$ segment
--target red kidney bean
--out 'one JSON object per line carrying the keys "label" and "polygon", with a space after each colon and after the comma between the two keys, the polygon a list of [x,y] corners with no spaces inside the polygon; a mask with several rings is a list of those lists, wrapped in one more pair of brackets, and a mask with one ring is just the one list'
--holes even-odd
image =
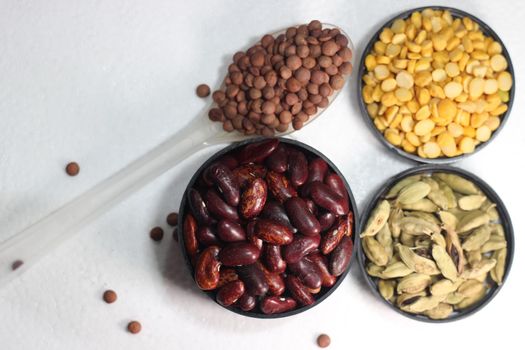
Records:
{"label": "red kidney bean", "polygon": [[201,224],[206,225],[211,224],[212,220],[205,203],[201,195],[197,190],[193,188],[189,190],[188,195],[189,204],[192,212],[197,221]]}
{"label": "red kidney bean", "polygon": [[216,245],[220,245],[220,243],[213,229],[209,226],[202,226],[197,229],[196,235],[198,242],[205,246]]}
{"label": "red kidney bean", "polygon": [[272,296],[270,297],[265,297],[260,303],[260,310],[265,314],[272,314],[283,313],[295,309],[297,304],[295,300],[291,298],[287,297],[282,297]]}
{"label": "red kidney bean", "polygon": [[310,199],[304,199],[304,200],[309,211],[315,216],[317,216],[318,211],[317,207],[314,202]]}
{"label": "red kidney bean", "polygon": [[285,202],[285,208],[288,215],[294,227],[296,227],[300,233],[310,236],[314,235],[318,235],[320,232],[320,224],[316,217],[308,208],[306,202],[302,198],[298,197],[294,197]]}
{"label": "red kidney bean", "polygon": [[309,162],[308,169],[309,176],[307,182],[308,183],[310,183],[316,181],[320,181],[322,182],[328,169],[328,165],[323,159],[319,158],[316,158]]}
{"label": "red kidney bean", "polygon": [[205,201],[206,205],[211,213],[220,218],[228,219],[234,221],[238,221],[239,217],[236,208],[229,205],[225,202],[222,199],[216,191],[210,188],[205,195]]}
{"label": "red kidney bean", "polygon": [[279,173],[283,173],[287,170],[288,164],[288,156],[286,147],[281,143],[273,153],[266,160],[266,164],[270,170]]}
{"label": "red kidney bean", "polygon": [[242,189],[247,185],[254,179],[259,178],[263,178],[266,174],[267,171],[266,168],[259,164],[255,164],[249,163],[251,164],[245,164],[238,167],[233,170],[233,175],[236,181]]}
{"label": "red kidney bean", "polygon": [[238,155],[238,159],[241,164],[252,163],[259,163],[265,160],[269,156],[273,153],[279,144],[279,140],[274,138],[270,139],[267,139],[260,142],[252,143],[246,146],[240,151]]}
{"label": "red kidney bean", "polygon": [[321,231],[323,232],[331,228],[335,221],[336,216],[332,213],[328,211],[319,215],[318,218],[319,221],[321,226]]}
{"label": "red kidney bean", "polygon": [[186,251],[189,257],[193,257],[197,254],[198,250],[198,243],[196,235],[197,229],[197,223],[195,219],[192,215],[188,213],[185,217],[183,225],[183,231],[184,243]]}
{"label": "red kidney bean", "polygon": [[343,274],[350,262],[351,257],[353,248],[353,243],[350,236],[344,236],[339,244],[330,255],[330,261],[329,266],[331,274],[335,276],[339,276]]}
{"label": "red kidney bean", "polygon": [[222,193],[225,199],[226,203],[232,206],[238,206],[240,198],[239,184],[235,180],[234,176],[230,169],[223,164],[216,162],[211,165],[205,170],[204,175],[205,178],[210,180],[218,186]]}
{"label": "red kidney bean", "polygon": [[344,235],[350,235],[352,229],[351,224],[352,226],[351,214],[338,217],[337,222],[332,229],[328,230],[322,237],[320,245],[320,251],[325,255],[331,253],[340,242]]}
{"label": "red kidney bean", "polygon": [[261,219],[256,222],[254,231],[256,236],[268,243],[278,245],[285,245],[291,243],[293,239],[293,233],[291,229],[274,221],[266,219]]}
{"label": "red kidney bean", "polygon": [[198,257],[196,262],[195,273],[195,280],[198,286],[203,290],[212,290],[216,288],[219,281],[219,272],[221,264],[218,259],[218,255],[220,250],[218,246],[210,246],[205,249]]}
{"label": "red kidney bean", "polygon": [[292,243],[284,247],[283,256],[284,260],[288,263],[297,263],[312,251],[316,250],[320,243],[321,239],[320,235],[308,236],[296,235]]}
{"label": "red kidney bean", "polygon": [[286,285],[287,289],[295,300],[300,304],[304,306],[314,304],[315,300],[311,294],[305,286],[301,282],[297,277],[289,274],[286,278]]}
{"label": "red kidney bean", "polygon": [[280,274],[270,272],[262,263],[258,261],[256,263],[261,271],[263,271],[266,281],[269,287],[269,294],[277,296],[283,294],[285,290],[285,284],[283,279]]}
{"label": "red kidney bean", "polygon": [[321,286],[322,282],[321,273],[317,265],[305,258],[295,263],[288,263],[288,268],[293,274],[299,278],[304,285],[310,288],[317,288]]}
{"label": "red kidney bean", "polygon": [[308,177],[308,163],[306,157],[303,152],[295,149],[289,149],[288,156],[288,168],[290,176],[290,181],[293,186],[298,187],[302,185],[307,181]]}
{"label": "red kidney bean", "polygon": [[283,203],[290,198],[297,196],[297,191],[291,185],[286,177],[282,174],[273,171],[269,171],[266,176],[266,180],[268,185],[268,188],[272,194],[279,202]]}
{"label": "red kidney bean", "polygon": [[238,276],[236,272],[233,268],[226,268],[222,266],[219,272],[219,281],[217,285],[217,289],[225,285],[230,282],[238,280]]}
{"label": "red kidney bean", "polygon": [[328,210],[336,215],[346,215],[349,211],[349,205],[348,201],[344,197],[340,196],[325,184],[320,182],[314,182],[310,184],[310,194],[314,202],[319,206]]}
{"label": "red kidney bean", "polygon": [[314,289],[312,288],[307,288],[310,293],[312,294],[316,294],[320,292],[321,291],[321,287],[319,287]]}
{"label": "red kidney bean", "polygon": [[324,183],[335,192],[339,195],[347,199],[348,201],[348,193],[343,180],[340,176],[334,173],[332,173],[327,175],[324,179]]}
{"label": "red kidney bean", "polygon": [[330,287],[334,285],[337,279],[335,276],[331,275],[329,271],[327,266],[328,262],[326,257],[317,251],[316,251],[309,254],[306,259],[316,264],[321,274],[322,287]]}
{"label": "red kidney bean", "polygon": [[259,296],[265,295],[268,291],[269,287],[266,281],[263,271],[256,264],[252,264],[237,268],[237,270],[239,277],[245,284],[245,288],[248,293],[252,295]]}
{"label": "red kidney bean", "polygon": [[237,243],[232,243],[226,246],[220,251],[219,255],[219,259],[223,265],[230,266],[239,266],[252,264],[258,259],[260,255],[260,251],[257,247],[250,243],[242,242]]}
{"label": "red kidney bean", "polygon": [[231,155],[226,155],[222,157],[217,161],[225,165],[228,169],[232,170],[238,167],[239,165],[239,164],[236,158]]}
{"label": "red kidney bean", "polygon": [[264,242],[259,238],[255,235],[255,228],[256,220],[252,220],[247,224],[246,233],[246,237],[247,241],[251,243],[257,247],[260,251],[262,249]]}
{"label": "red kidney bean", "polygon": [[235,303],[244,293],[245,288],[243,281],[232,281],[225,285],[217,291],[216,299],[218,303],[224,306],[229,306]]}
{"label": "red kidney bean", "polygon": [[258,216],[263,209],[266,202],[267,196],[267,185],[265,181],[261,178],[257,178],[251,181],[251,182],[245,190],[242,195],[239,210],[241,215],[245,218],[252,218]]}
{"label": "red kidney bean", "polygon": [[237,304],[241,310],[246,311],[244,312],[250,311],[254,309],[256,305],[256,301],[255,297],[246,293],[245,292],[237,302]]}
{"label": "red kidney bean", "polygon": [[265,205],[261,214],[261,217],[274,221],[293,229],[289,219],[283,206],[279,203],[275,201],[268,201]]}
{"label": "red kidney bean", "polygon": [[269,271],[276,273],[283,273],[286,269],[287,264],[284,260],[281,255],[281,247],[277,245],[266,244],[264,247],[263,256],[264,261],[265,265]]}
{"label": "red kidney bean", "polygon": [[233,222],[229,220],[221,220],[217,225],[217,234],[222,241],[227,242],[237,242],[246,240],[246,234],[242,226],[237,223]]}
{"label": "red kidney bean", "polygon": [[310,189],[311,183],[307,183],[303,185],[300,190],[300,196],[304,199],[309,198],[310,196]]}

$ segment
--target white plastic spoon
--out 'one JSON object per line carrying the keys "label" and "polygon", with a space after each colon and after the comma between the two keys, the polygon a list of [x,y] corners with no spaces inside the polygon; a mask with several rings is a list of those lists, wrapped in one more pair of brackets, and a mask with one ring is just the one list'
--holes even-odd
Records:
{"label": "white plastic spoon", "polygon": [[[222,124],[210,121],[206,115],[202,115],[157,147],[86,192],[4,242],[0,244],[0,287],[7,284],[11,280],[20,275],[41,258],[51,252],[63,242],[99,216],[103,214],[130,195],[191,155],[210,145],[239,141],[250,137],[237,132],[225,132],[222,128]],[[309,124],[327,109],[342,89],[334,92],[329,98],[329,106],[319,110],[305,124]],[[348,35],[338,27],[328,24],[323,24],[323,28],[337,28],[349,39],[348,47],[354,52],[354,47]],[[285,132],[276,134],[276,136],[283,136],[295,131],[291,128]],[[286,30],[282,30],[272,34],[276,36],[282,34]],[[354,55],[351,63],[355,62]],[[347,81],[349,76],[344,76]]]}

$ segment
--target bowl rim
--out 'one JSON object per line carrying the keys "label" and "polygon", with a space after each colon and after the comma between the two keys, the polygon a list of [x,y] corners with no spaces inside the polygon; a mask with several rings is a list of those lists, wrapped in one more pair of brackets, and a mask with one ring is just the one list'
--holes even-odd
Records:
{"label": "bowl rim", "polygon": [[476,175],[461,168],[441,164],[437,165],[433,164],[425,164],[410,168],[395,175],[386,180],[374,194],[362,213],[360,225],[361,228],[365,226],[371,212],[377,203],[387,192],[390,188],[402,179],[408,176],[424,173],[443,172],[455,174],[465,178],[475,183],[491,201],[495,203],[500,217],[500,222],[503,226],[505,231],[505,237],[507,241],[507,252],[505,273],[501,284],[493,286],[489,291],[483,300],[448,318],[439,320],[431,319],[425,316],[408,313],[398,308],[386,300],[380,295],[373,277],[367,273],[365,265],[367,261],[359,239],[357,243],[356,251],[359,267],[372,293],[391,309],[402,315],[414,320],[432,323],[442,323],[460,320],[472,315],[487,305],[497,294],[501,289],[505,283],[511,270],[514,253],[514,232],[510,216],[502,200],[492,188],[486,182]]}
{"label": "bowl rim", "polygon": [[[377,139],[388,149],[395,154],[416,162],[426,164],[450,164],[464,159],[475,154],[480,151],[493,141],[503,128],[510,116],[514,101],[516,86],[516,79],[513,64],[509,53],[504,43],[495,31],[487,24],[477,17],[465,11],[456,8],[445,6],[423,6],[400,12],[382,24],[369,40],[363,52],[359,61],[359,66],[357,79],[358,97],[358,102],[362,117],[366,124]],[[508,65],[507,70],[511,75],[513,83],[511,90],[509,92],[509,100],[507,103],[507,111],[499,116],[500,120],[500,124],[497,129],[493,131],[489,140],[476,146],[473,152],[452,157],[424,158],[420,157],[416,154],[409,153],[400,148],[389,143],[382,134],[375,126],[372,119],[369,115],[362,95],[363,83],[363,76],[366,70],[364,63],[366,56],[368,55],[383,29],[390,26],[394,21],[401,18],[405,19],[409,17],[413,12],[426,10],[424,9],[442,10],[446,10],[450,11],[452,16],[458,18],[468,17],[478,23],[482,32],[486,35],[491,37],[502,45],[502,55],[506,58]]]}
{"label": "bowl rim", "polygon": [[216,304],[225,309],[240,315],[260,319],[277,319],[292,316],[306,311],[318,305],[332,294],[341,284],[348,274],[350,269],[356,258],[356,246],[359,239],[358,235],[359,229],[359,217],[358,210],[354,196],[349,184],[342,173],[328,157],[318,150],[298,140],[282,137],[255,137],[249,139],[233,143],[219,150],[209,157],[194,173],[186,187],[180,203],[177,228],[178,242],[184,258],[188,271],[191,275],[192,279],[195,280],[193,267],[184,245],[183,225],[186,208],[186,202],[188,191],[193,187],[199,176],[211,163],[227,153],[251,143],[255,143],[265,140],[274,138],[286,144],[294,146],[307,151],[325,160],[334,172],[340,176],[344,183],[346,188],[353,215],[354,221],[351,238],[353,242],[353,247],[349,264],[345,271],[338,278],[335,284],[323,293],[312,305],[304,306],[283,313],[275,314],[265,314],[260,312],[244,311],[238,308],[231,306],[227,307],[222,305],[217,302],[215,297],[216,291],[207,291],[199,290],[209,296]]}

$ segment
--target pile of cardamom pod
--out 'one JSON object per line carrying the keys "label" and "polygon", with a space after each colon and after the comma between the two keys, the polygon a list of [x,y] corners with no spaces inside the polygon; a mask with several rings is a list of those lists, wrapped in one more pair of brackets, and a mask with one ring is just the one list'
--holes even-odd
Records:
{"label": "pile of cardamom pod", "polygon": [[373,210],[361,235],[361,244],[366,257],[366,271],[374,280],[381,295],[393,305],[408,313],[424,315],[432,319],[444,319],[481,301],[490,289],[502,283],[506,267],[507,244],[504,229],[500,222],[497,208],[474,183],[456,174],[440,172],[436,173],[409,176],[395,184]]}

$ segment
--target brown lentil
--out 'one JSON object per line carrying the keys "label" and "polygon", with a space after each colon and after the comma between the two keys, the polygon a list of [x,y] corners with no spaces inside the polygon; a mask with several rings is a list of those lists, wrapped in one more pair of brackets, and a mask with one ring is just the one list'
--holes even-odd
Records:
{"label": "brown lentil", "polygon": [[150,232],[150,237],[152,240],[157,242],[162,240],[163,236],[164,233],[162,228],[160,227],[154,227]]}
{"label": "brown lentil", "polygon": [[329,346],[331,342],[331,340],[329,336],[325,334],[320,334],[317,339],[317,343],[320,348],[325,348]]}
{"label": "brown lentil", "polygon": [[197,96],[202,98],[206,97],[210,95],[210,88],[208,85],[204,84],[201,84],[197,86],[196,91]]}
{"label": "brown lentil", "polygon": [[115,302],[117,299],[117,295],[115,291],[111,290],[106,290],[103,294],[103,299],[106,303],[110,304]]}
{"label": "brown lentil", "polygon": [[142,327],[141,324],[137,321],[131,321],[130,323],[129,321],[127,328],[130,333],[135,334],[139,333],[140,332]]}
{"label": "brown lentil", "polygon": [[80,169],[78,163],[74,162],[71,162],[67,164],[65,169],[67,174],[70,176],[74,176],[78,175]]}
{"label": "brown lentil", "polygon": [[216,106],[209,111],[209,120],[223,123],[223,129],[229,132],[235,130],[246,134],[273,135],[276,131],[281,132],[287,131],[290,125],[297,129],[302,127],[307,120],[321,108],[326,107],[329,102],[328,97],[344,86],[346,76],[352,72],[351,51],[347,46],[350,41],[336,29],[323,29],[320,21],[313,21],[306,25],[288,28],[284,34],[273,36],[269,34],[263,36],[260,42],[244,52],[238,51],[233,57],[233,61],[228,68],[228,73],[224,80],[225,87],[212,93],[212,97]]}

